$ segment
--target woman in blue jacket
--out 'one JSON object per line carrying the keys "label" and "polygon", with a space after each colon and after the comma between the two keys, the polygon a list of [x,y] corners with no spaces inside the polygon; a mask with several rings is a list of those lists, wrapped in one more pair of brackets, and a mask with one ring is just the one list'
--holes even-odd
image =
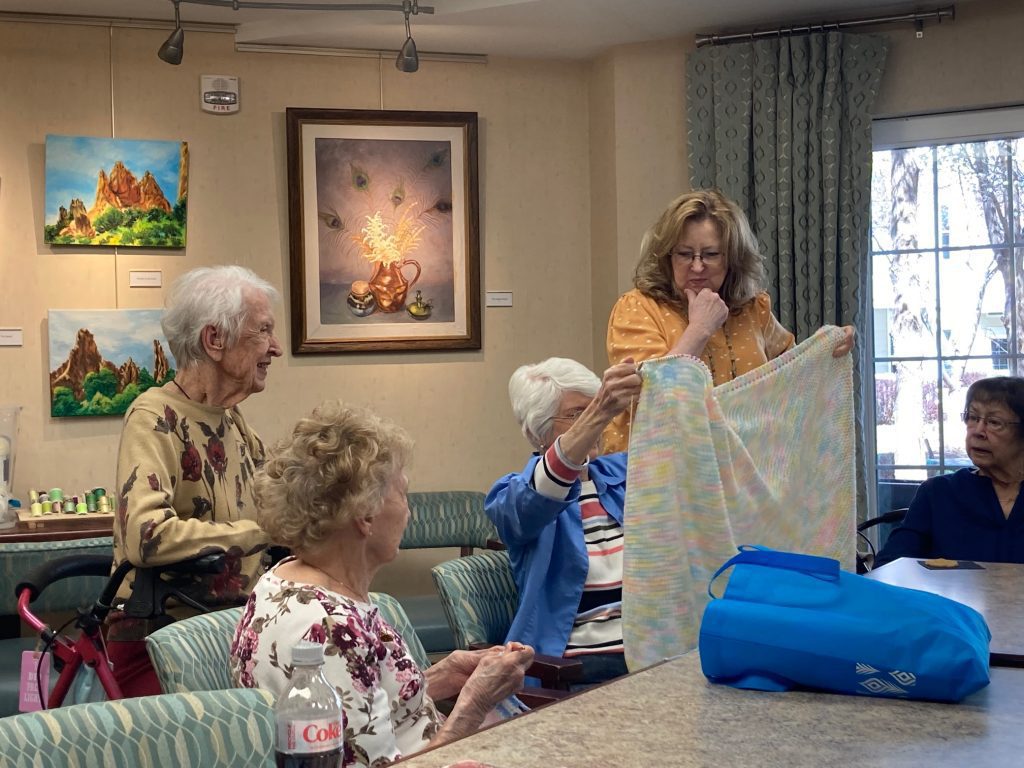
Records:
{"label": "woman in blue jacket", "polygon": [[487,496],[486,511],[508,549],[519,594],[519,606],[507,638],[532,645],[538,653],[578,658],[583,664],[584,682],[595,683],[625,674],[621,621],[621,595],[626,456],[623,452],[598,457],[598,445],[603,429],[637,397],[642,383],[631,358],[608,369],[602,379],[578,362],[563,358],[550,358],[540,363],[519,367],[512,376],[508,387],[513,410],[524,435],[536,451],[522,472],[501,477]]}

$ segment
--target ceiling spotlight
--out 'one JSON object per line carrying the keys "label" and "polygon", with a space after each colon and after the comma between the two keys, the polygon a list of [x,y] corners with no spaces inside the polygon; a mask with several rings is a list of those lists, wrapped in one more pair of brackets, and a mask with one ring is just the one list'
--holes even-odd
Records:
{"label": "ceiling spotlight", "polygon": [[183,50],[184,32],[180,23],[179,0],[173,0],[175,13],[175,28],[158,50],[158,57],[162,60],[173,65],[178,65],[182,62]]}
{"label": "ceiling spotlight", "polygon": [[402,72],[411,73],[416,72],[419,67],[419,63],[418,54],[415,42],[411,36],[410,19],[410,13],[414,11],[414,5],[412,0],[403,0],[403,8],[407,38],[398,55],[396,61],[396,68]]}

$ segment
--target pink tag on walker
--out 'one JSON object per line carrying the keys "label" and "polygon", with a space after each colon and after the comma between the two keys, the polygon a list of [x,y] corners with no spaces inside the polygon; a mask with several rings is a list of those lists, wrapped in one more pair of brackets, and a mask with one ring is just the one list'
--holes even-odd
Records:
{"label": "pink tag on walker", "polygon": [[[19,712],[26,712],[38,711],[44,708],[40,699],[40,687],[44,696],[48,696],[50,688],[49,684],[51,668],[51,653],[43,654],[39,651],[22,651],[19,693]],[[40,666],[40,656],[44,657]]]}

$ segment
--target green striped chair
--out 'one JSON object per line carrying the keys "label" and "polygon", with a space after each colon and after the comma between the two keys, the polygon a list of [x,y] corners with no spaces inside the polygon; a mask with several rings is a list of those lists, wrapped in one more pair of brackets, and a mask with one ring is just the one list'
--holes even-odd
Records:
{"label": "green striped chair", "polygon": [[401,549],[459,547],[462,555],[470,555],[474,548],[487,548],[490,542],[497,539],[497,530],[484,513],[485,493],[470,491],[442,491],[438,492],[413,492],[408,494],[410,518],[400,545]]}
{"label": "green striped chair", "polygon": [[[469,649],[504,643],[518,606],[518,591],[515,584],[507,550],[491,550],[441,563],[432,569],[432,574],[458,648]],[[582,676],[582,664],[577,660],[559,658],[538,654],[527,675],[538,679],[546,690],[543,695],[547,698],[553,690],[564,689]],[[540,701],[530,701],[531,706],[539,706]],[[530,694],[537,695],[540,691],[532,690]]]}
{"label": "green striped chair", "polygon": [[[238,607],[182,619],[158,630],[147,637],[147,649],[164,693],[180,693],[234,688],[229,669],[230,645],[243,608]],[[389,622],[404,639],[411,655],[422,670],[429,665],[428,657],[399,603],[389,595],[382,593],[371,593],[371,598],[385,620]]]}
{"label": "green striped chair", "polygon": [[[484,512],[485,493],[472,491],[409,492],[410,519],[400,544],[401,549],[458,548],[462,557],[471,554],[475,548],[484,549],[497,540],[497,531]],[[399,598],[428,654],[445,654],[457,648],[439,597],[436,593],[416,595],[404,595]]]}
{"label": "green striped chair", "polygon": [[[16,586],[31,569],[45,562],[70,555],[87,554],[112,555],[113,549],[112,537],[99,537],[87,539],[37,542],[17,542],[0,544],[0,616],[17,616]],[[65,579],[54,583],[41,593],[31,607],[35,613],[71,610],[88,605],[99,596],[106,584],[106,577],[88,577],[77,579]]]}
{"label": "green striped chair", "polygon": [[[111,536],[76,540],[0,543],[0,639],[0,684],[0,717],[17,713],[20,676],[21,652],[36,647],[39,638],[20,637],[21,627],[17,611],[16,585],[34,568],[45,562],[71,555],[112,555],[113,547]],[[90,576],[57,581],[45,589],[32,604],[32,611],[37,614],[68,611],[87,606],[99,597],[107,581],[105,577]]]}
{"label": "green striped chair", "polygon": [[484,551],[477,554],[455,559],[439,564],[432,569],[432,575],[457,647],[467,649],[475,646],[504,643],[518,604],[518,593],[513,577],[509,557],[507,551]]}
{"label": "green striped chair", "polygon": [[228,690],[170,694],[77,705],[0,718],[1,764],[7,768],[65,768],[69,766],[104,766],[108,768],[163,768],[167,766],[202,766],[206,768],[245,768],[274,765],[275,725],[272,694],[256,689]]}

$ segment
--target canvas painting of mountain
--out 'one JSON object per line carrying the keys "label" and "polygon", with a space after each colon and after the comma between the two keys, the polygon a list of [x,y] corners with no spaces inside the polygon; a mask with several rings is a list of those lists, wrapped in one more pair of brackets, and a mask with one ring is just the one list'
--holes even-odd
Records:
{"label": "canvas painting of mountain", "polygon": [[185,248],[186,228],[188,169],[188,142],[171,141],[116,139],[47,135],[45,156],[45,197],[44,243],[52,245],[107,246],[164,248]]}
{"label": "canvas painting of mountain", "polygon": [[174,359],[166,349],[166,342],[160,326],[161,309],[127,309],[123,310],[49,310],[48,318],[51,415],[55,417],[119,415],[125,413],[131,402],[149,387],[161,385],[174,378]]}

